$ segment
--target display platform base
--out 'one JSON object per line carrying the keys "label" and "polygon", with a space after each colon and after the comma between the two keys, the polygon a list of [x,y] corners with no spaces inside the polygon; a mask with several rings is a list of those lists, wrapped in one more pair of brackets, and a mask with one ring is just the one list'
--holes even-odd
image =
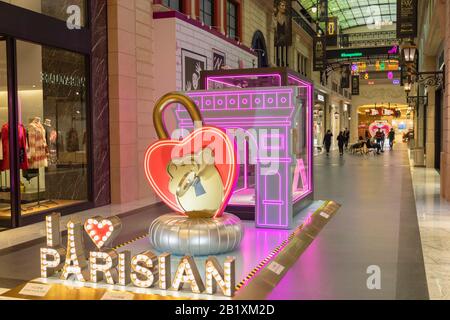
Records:
{"label": "display platform base", "polygon": [[[233,299],[261,300],[266,298],[277,285],[292,266],[306,250],[329,221],[334,217],[340,206],[332,201],[315,201],[300,212],[295,218],[295,228],[287,230],[256,229],[253,222],[243,221],[245,231],[240,248],[232,252],[216,256],[221,265],[228,256],[236,257],[236,294]],[[64,281],[51,278],[49,279],[36,279],[34,283],[43,283],[50,286],[48,293],[44,297],[26,296],[19,294],[24,285],[18,287],[3,294],[2,298],[48,300],[61,300],[65,299],[88,300],[107,299],[113,293],[128,293],[126,296],[135,300],[174,299],[204,299],[216,300],[231,299],[220,295],[194,294],[187,290],[177,292],[173,291],[165,291],[152,288],[148,289],[143,289],[130,286],[125,287],[101,283],[95,284],[72,281]],[[116,247],[116,251],[130,250],[133,255],[149,250],[157,254],[162,254],[151,247],[147,235],[135,240]],[[204,275],[206,257],[196,257],[195,261],[198,267],[200,275]],[[180,256],[172,256],[171,265],[173,274],[181,258]]]}
{"label": "display platform base", "polygon": [[227,253],[238,248],[242,239],[244,230],[241,220],[234,215],[226,213],[220,218],[191,218],[174,213],[164,215],[153,221],[149,229],[149,239],[152,246],[160,252],[169,252],[176,255],[206,256]]}

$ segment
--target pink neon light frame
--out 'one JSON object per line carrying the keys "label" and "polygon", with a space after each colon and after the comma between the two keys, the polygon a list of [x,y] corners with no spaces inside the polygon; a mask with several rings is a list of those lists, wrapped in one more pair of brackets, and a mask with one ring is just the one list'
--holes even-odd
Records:
{"label": "pink neon light frame", "polygon": [[[313,104],[313,87],[311,83],[302,80],[287,73],[288,82],[285,86],[291,86],[290,82],[294,82],[297,87],[306,89],[306,128],[307,144],[308,174],[303,170],[297,173],[303,181],[305,174],[308,175],[307,190],[298,195],[293,195],[293,204],[304,199],[313,193],[313,164],[312,139],[313,134],[312,130]],[[219,89],[221,95],[245,95],[249,93],[248,89],[259,89],[253,87],[245,88],[241,90],[237,89],[235,85],[223,81],[230,78],[236,79],[241,78],[277,77],[280,88],[276,90],[277,94],[290,89],[283,89],[282,78],[280,73],[275,72],[273,73],[257,73],[245,75],[240,74],[220,75],[213,75],[204,77],[204,83],[207,90],[209,90],[211,82],[217,82],[228,86],[228,89]],[[213,121],[215,125],[226,128],[233,126],[243,128],[254,125],[254,118],[243,117],[223,118],[208,118],[207,120]],[[279,116],[280,120],[273,121],[275,117],[266,115],[257,118],[260,120],[266,119],[264,124],[273,126],[289,128],[292,122],[284,120],[287,118]],[[264,223],[258,219],[263,218],[256,215],[256,221],[259,226],[280,228],[281,227],[288,228],[290,223],[286,212],[286,223],[282,223],[280,214],[278,224],[268,224],[265,216]],[[196,93],[195,91],[188,94],[204,103],[204,96],[209,95],[204,93]],[[184,127],[190,127],[190,119],[184,119],[177,114],[180,124]],[[215,109],[214,107],[207,109],[203,111],[210,113],[216,110],[220,112],[226,110],[226,108]],[[279,159],[279,163],[287,163],[291,159]],[[259,175],[256,175],[256,184],[259,185]],[[270,110],[270,108],[257,108],[256,110]],[[214,96],[214,89],[208,94]],[[291,119],[295,109],[292,107]],[[286,175],[290,174],[288,169],[286,169]],[[288,201],[287,197],[292,195],[286,195],[286,201]],[[268,88],[267,93],[271,92],[268,86]],[[231,109],[240,109],[238,107]],[[257,159],[259,161],[266,159]],[[260,209],[257,206],[256,211]],[[264,86],[260,88],[264,90]],[[255,205],[259,206],[259,202]],[[269,204],[276,204],[275,202]]]}

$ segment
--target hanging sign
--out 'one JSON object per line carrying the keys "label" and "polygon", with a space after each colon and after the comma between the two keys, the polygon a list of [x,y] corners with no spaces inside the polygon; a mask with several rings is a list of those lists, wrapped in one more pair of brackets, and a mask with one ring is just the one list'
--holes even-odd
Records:
{"label": "hanging sign", "polygon": [[326,26],[326,31],[327,45],[330,46],[337,46],[338,34],[338,21],[337,17],[330,17],[327,19]]}
{"label": "hanging sign", "polygon": [[404,38],[412,38],[417,36],[418,0],[397,0],[397,38],[401,39]]}
{"label": "hanging sign", "polygon": [[285,0],[274,0],[274,13],[273,11],[275,26],[276,24],[275,33],[275,47],[287,47],[292,45],[292,6],[291,1]]}
{"label": "hanging sign", "polygon": [[324,37],[315,37],[313,43],[314,41],[313,62],[313,71],[324,71],[326,68],[327,61],[326,54],[326,38]]}
{"label": "hanging sign", "polygon": [[344,65],[342,68],[341,81],[341,88],[346,89],[350,88],[350,81],[351,71],[351,67],[348,63],[348,65]]}
{"label": "hanging sign", "polygon": [[360,80],[358,75],[354,76],[352,76],[352,95],[354,95],[356,96],[360,94],[360,88],[359,90],[360,84]]}
{"label": "hanging sign", "polygon": [[[66,281],[69,285],[73,285],[72,278],[80,282],[98,283],[102,281],[110,285],[115,285],[124,287],[129,285],[139,288],[154,288],[162,290],[179,291],[186,285],[193,293],[213,295],[219,289],[224,296],[233,297],[235,290],[235,259],[230,257],[226,259],[222,267],[215,257],[206,258],[204,279],[201,277],[195,260],[190,256],[182,256],[173,276],[171,270],[171,256],[168,252],[158,256],[151,251],[145,251],[136,255],[132,256],[130,251],[126,250],[119,252],[112,248],[111,244],[120,231],[122,224],[118,217],[107,218],[99,217],[90,218],[83,224],[70,220],[67,225],[67,247],[62,246],[60,227],[60,214],[56,213],[46,217],[46,247],[40,249],[41,273],[41,278],[49,278],[57,275],[61,280]],[[85,232],[97,249],[86,255],[83,237]],[[33,291],[45,293],[45,288],[32,288]]]}
{"label": "hanging sign", "polygon": [[328,0],[319,0],[318,7],[318,21],[322,22],[326,22],[328,17]]}

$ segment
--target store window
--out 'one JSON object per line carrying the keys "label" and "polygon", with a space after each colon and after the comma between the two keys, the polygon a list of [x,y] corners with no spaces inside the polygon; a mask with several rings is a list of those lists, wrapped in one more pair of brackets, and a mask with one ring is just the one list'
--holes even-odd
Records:
{"label": "store window", "polygon": [[162,3],[164,5],[169,8],[173,9],[177,11],[181,11],[181,0],[163,0]]}
{"label": "store window", "polygon": [[[22,216],[30,215],[51,209],[75,205],[88,200],[87,121],[87,92],[86,59],[83,55],[63,50],[21,41],[17,41],[17,65],[19,132],[19,152],[21,207]],[[8,170],[8,166],[4,163],[2,169]],[[7,130],[3,126],[2,133]]]}
{"label": "store window", "polygon": [[[6,44],[6,40],[0,36],[0,116],[1,126],[8,123],[8,104],[7,81],[7,65]],[[8,225],[11,218],[11,191],[9,187],[9,176],[6,171],[1,170],[0,175],[0,229]],[[6,160],[9,154],[4,154],[3,149],[3,139],[0,139],[0,145],[2,146],[0,149],[0,168],[3,164],[4,160]]]}
{"label": "store window", "polygon": [[65,21],[67,21],[69,17],[75,14],[80,14],[80,25],[85,27],[86,15],[86,0],[0,0],[1,2],[5,2],[16,6],[49,16],[55,18]]}
{"label": "store window", "polygon": [[199,0],[200,16],[201,21],[205,24],[209,26],[213,26],[214,8],[214,0]]}
{"label": "store window", "polygon": [[232,1],[228,0],[227,1],[227,34],[229,37],[234,39],[239,40],[238,33],[238,5]]}

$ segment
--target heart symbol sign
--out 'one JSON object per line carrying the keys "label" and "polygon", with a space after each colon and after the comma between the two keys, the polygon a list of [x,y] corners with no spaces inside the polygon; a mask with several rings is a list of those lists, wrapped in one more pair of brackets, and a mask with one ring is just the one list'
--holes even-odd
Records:
{"label": "heart symbol sign", "polygon": [[[185,212],[173,192],[170,191],[171,177],[168,172],[169,165],[174,158],[181,158],[191,155],[195,155],[207,149],[211,149],[214,155],[213,160],[216,168],[220,175],[223,185],[223,196],[221,204],[218,209],[211,213],[211,217],[216,218],[222,216],[232,194],[235,184],[237,176],[235,147],[230,140],[224,131],[218,128],[209,126],[205,126],[195,130],[182,140],[178,140],[162,139],[151,145],[146,152],[144,161],[145,173],[150,184],[157,194],[170,208],[183,215],[193,215],[193,212]],[[208,193],[208,186],[205,186],[204,192]]]}
{"label": "heart symbol sign", "polygon": [[84,228],[90,238],[99,250],[104,247],[107,247],[115,238],[120,232],[122,225],[121,220],[117,217],[105,218],[97,216],[89,219],[85,223]]}

